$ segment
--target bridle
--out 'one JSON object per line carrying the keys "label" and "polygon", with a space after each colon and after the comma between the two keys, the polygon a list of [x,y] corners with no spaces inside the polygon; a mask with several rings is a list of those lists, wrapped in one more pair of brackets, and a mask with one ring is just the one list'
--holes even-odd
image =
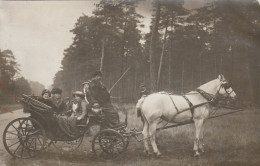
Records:
{"label": "bridle", "polygon": [[232,87],[231,86],[230,83],[226,82],[223,83],[222,82],[216,95],[217,99],[218,98],[221,96],[220,93],[221,88],[223,88],[225,91],[227,95],[228,96],[224,96],[224,98],[229,98],[232,92],[233,92],[233,88],[232,91],[228,92],[227,88],[228,89]]}
{"label": "bridle", "polygon": [[[222,81],[220,86],[219,87],[218,91],[217,91],[216,95],[211,94],[206,92],[205,91],[198,88],[198,89],[195,90],[209,102],[214,104],[219,103],[217,102],[224,99],[225,100],[229,98],[230,98],[230,96],[233,91],[233,88],[232,91],[228,92],[228,89],[231,87],[229,83],[228,82],[224,82]],[[221,88],[225,88],[224,89],[227,95],[226,96],[222,96],[220,93]]]}

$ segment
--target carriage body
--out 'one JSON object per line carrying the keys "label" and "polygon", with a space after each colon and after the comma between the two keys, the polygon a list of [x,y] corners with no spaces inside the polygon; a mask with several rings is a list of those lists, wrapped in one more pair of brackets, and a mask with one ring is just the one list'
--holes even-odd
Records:
{"label": "carriage body", "polygon": [[[23,104],[23,111],[26,113],[30,113],[30,117],[19,118],[12,121],[8,124],[4,131],[3,136],[3,142],[6,149],[12,156],[19,158],[28,158],[32,157],[36,155],[41,151],[47,148],[51,145],[60,150],[67,151],[72,151],[78,148],[82,142],[84,135],[89,128],[93,125],[101,125],[104,121],[104,116],[102,112],[96,113],[89,111],[87,115],[77,126],[78,132],[80,133],[72,137],[67,135],[61,131],[57,123],[57,116],[53,112],[51,107],[43,103],[38,101],[36,97],[24,95],[20,102]],[[94,136],[92,143],[92,148],[94,153],[102,157],[107,156],[114,157],[118,155],[126,149],[128,144],[128,137],[124,137],[125,127],[126,129],[126,124],[121,124],[112,129],[106,129],[102,130]],[[112,149],[117,149],[117,152],[116,152]],[[58,134],[56,133],[61,133],[62,135]]]}

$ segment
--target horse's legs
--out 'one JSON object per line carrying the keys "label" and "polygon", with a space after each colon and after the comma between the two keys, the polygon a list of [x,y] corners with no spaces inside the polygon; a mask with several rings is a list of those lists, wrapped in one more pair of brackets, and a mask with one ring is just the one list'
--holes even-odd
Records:
{"label": "horse's legs", "polygon": [[194,144],[194,148],[193,148],[195,152],[194,156],[199,156],[200,154],[198,150],[199,150],[200,144],[199,146],[200,142],[200,134],[203,123],[203,120],[205,119],[194,119],[195,129],[195,137]]}
{"label": "horse's legs", "polygon": [[148,143],[149,135],[149,127],[147,122],[145,121],[144,120],[143,133],[142,131],[143,136],[144,148],[144,152],[147,154],[149,154],[149,150],[150,152]]}
{"label": "horse's legs", "polygon": [[154,153],[158,156],[162,155],[161,154],[159,150],[158,149],[156,142],[156,134],[155,136],[156,132],[157,123],[152,123],[154,124],[150,124],[149,132],[150,132],[151,139],[149,140],[151,140],[151,144],[153,148]]}
{"label": "horse's legs", "polygon": [[201,126],[200,137],[199,142],[199,146],[198,149],[199,147],[200,152],[204,153],[204,146],[203,142],[204,132],[204,125]]}

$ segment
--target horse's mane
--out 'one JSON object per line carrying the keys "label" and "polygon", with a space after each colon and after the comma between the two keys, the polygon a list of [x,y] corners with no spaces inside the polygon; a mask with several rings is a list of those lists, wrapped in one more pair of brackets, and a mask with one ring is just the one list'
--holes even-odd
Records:
{"label": "horse's mane", "polygon": [[215,79],[204,84],[198,87],[197,89],[200,89],[206,92],[210,91],[217,88],[216,87],[218,84],[219,86],[219,79],[217,79],[219,78]]}

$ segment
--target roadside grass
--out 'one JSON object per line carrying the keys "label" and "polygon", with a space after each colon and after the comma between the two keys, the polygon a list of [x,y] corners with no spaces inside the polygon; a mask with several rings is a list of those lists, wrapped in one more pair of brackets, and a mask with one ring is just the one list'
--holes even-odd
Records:
{"label": "roadside grass", "polygon": [[[237,113],[220,117],[215,119],[209,119],[204,124],[204,135],[203,142],[205,145],[205,152],[195,163],[204,165],[220,164],[239,164],[248,163],[245,165],[256,165],[260,164],[260,115],[260,110],[252,109]],[[182,126],[168,129],[158,132],[157,136],[160,146],[159,148],[163,155],[163,160],[167,158],[180,160],[177,165],[184,163],[185,164],[185,159],[194,160],[193,153],[193,142],[195,131],[194,123]],[[134,106],[129,105],[125,105],[122,110],[128,110],[128,115],[129,129],[133,128],[142,129],[141,119],[136,117],[136,111]],[[228,110],[222,110],[218,110],[219,113],[226,113]],[[137,149],[143,149],[143,144],[139,142],[138,146],[142,146]],[[123,117],[122,112],[120,117]]]}

